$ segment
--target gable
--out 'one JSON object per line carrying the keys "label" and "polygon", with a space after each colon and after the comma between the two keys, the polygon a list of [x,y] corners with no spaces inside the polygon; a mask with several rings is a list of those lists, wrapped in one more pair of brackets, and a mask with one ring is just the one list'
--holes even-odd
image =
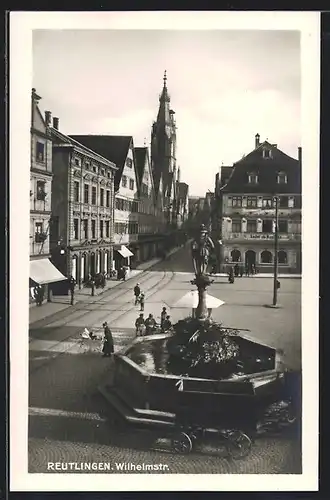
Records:
{"label": "gable", "polygon": [[46,124],[42,115],[37,104],[35,103],[33,104],[34,108],[33,119],[32,127],[37,130],[41,132],[46,133]]}

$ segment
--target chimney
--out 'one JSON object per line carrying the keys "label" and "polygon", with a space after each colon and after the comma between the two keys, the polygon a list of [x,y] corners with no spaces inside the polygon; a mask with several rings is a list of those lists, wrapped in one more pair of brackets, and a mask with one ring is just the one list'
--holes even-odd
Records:
{"label": "chimney", "polygon": [[45,118],[46,124],[47,126],[51,125],[51,112],[49,111],[45,111]]}
{"label": "chimney", "polygon": [[59,129],[59,118],[57,117],[53,117],[53,128],[57,130]]}
{"label": "chimney", "polygon": [[260,135],[257,133],[255,136],[255,149],[259,147],[260,143]]}
{"label": "chimney", "polygon": [[302,147],[298,147],[298,160],[301,165],[302,162]]}

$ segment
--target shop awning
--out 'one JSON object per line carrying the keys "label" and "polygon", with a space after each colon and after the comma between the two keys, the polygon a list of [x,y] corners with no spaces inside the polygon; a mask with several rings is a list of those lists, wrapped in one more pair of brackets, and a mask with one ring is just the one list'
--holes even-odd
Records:
{"label": "shop awning", "polygon": [[120,249],[117,250],[120,255],[124,258],[126,258],[134,255],[126,246],[122,245]]}
{"label": "shop awning", "polygon": [[39,284],[44,284],[56,282],[66,280],[67,278],[51,263],[49,259],[39,259],[35,260],[30,260],[30,279]]}

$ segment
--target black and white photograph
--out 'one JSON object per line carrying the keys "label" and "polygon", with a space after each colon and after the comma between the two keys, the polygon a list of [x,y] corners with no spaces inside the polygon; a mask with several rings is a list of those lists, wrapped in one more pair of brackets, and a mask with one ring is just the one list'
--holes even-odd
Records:
{"label": "black and white photograph", "polygon": [[200,490],[317,489],[318,463],[318,262],[319,14],[303,12],[217,12],[39,12],[11,13],[10,131],[11,231],[11,489],[52,491],[63,490]]}

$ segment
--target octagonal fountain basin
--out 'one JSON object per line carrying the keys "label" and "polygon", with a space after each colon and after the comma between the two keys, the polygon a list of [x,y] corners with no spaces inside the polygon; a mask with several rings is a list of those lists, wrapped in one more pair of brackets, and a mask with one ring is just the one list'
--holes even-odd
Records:
{"label": "octagonal fountain basin", "polygon": [[128,421],[144,423],[167,424],[173,425],[179,413],[185,411],[194,415],[212,413],[217,418],[228,419],[233,425],[233,419],[245,417],[249,411],[254,413],[258,406],[276,400],[282,384],[281,357],[275,349],[244,335],[238,335],[234,338],[239,347],[239,354],[236,360],[223,371],[204,374],[195,370],[190,370],[168,349],[173,334],[161,334],[136,339],[129,347],[115,355],[114,377],[112,384],[101,392],[107,393],[107,398]]}

